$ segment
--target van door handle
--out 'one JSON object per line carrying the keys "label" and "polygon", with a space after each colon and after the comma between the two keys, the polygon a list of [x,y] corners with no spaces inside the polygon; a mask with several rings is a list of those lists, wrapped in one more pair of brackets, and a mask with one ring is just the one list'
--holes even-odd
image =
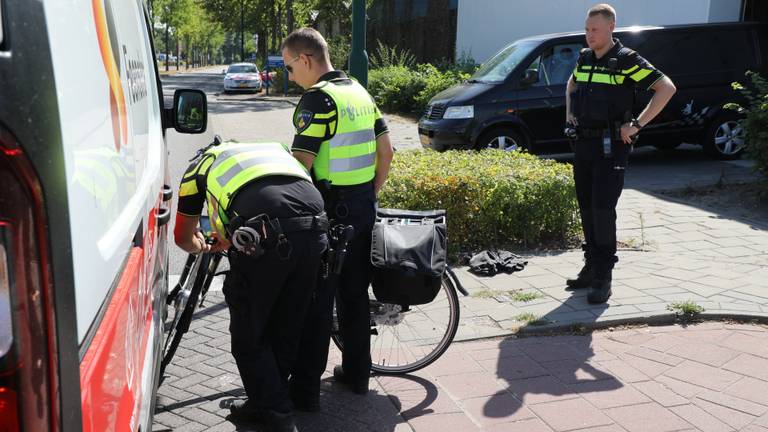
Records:
{"label": "van door handle", "polygon": [[166,202],[172,199],[173,195],[173,190],[171,186],[167,185],[163,185],[162,192],[162,198],[163,202]]}
{"label": "van door handle", "polygon": [[170,220],[171,212],[170,208],[166,207],[160,207],[157,211],[157,226],[160,227],[167,224]]}

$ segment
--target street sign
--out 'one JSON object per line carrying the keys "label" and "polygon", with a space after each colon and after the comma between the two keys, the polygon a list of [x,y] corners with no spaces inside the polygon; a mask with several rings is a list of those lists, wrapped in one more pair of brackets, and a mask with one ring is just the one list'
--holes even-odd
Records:
{"label": "street sign", "polygon": [[280,68],[284,66],[284,62],[282,56],[273,55],[269,55],[267,59],[267,67],[272,68]]}

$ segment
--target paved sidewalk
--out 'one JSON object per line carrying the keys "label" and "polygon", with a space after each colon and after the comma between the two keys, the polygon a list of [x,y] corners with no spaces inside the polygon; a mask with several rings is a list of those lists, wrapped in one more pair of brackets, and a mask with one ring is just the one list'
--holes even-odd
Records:
{"label": "paved sidewalk", "polygon": [[[425,370],[403,377],[375,377],[368,396],[357,396],[336,385],[328,372],[323,382],[320,413],[297,415],[302,432],[425,431],[529,431],[630,431],[768,431],[768,327],[712,322],[686,326],[675,325],[602,331],[584,335],[520,338],[514,336],[453,344],[445,355]],[[237,371],[229,351],[228,314],[221,293],[212,293],[207,308],[197,311],[191,333],[184,339],[174,362],[167,370],[169,376],[160,388],[153,431],[245,431],[257,429],[227,421],[228,405],[243,395]],[[332,348],[328,370],[340,362],[338,351]]]}

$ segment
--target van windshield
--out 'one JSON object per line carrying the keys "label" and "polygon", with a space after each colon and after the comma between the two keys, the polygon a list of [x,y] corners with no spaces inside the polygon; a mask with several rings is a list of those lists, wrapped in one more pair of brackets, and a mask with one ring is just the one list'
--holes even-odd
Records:
{"label": "van windshield", "polygon": [[504,81],[507,77],[530,52],[541,43],[538,41],[518,41],[506,47],[480,67],[471,78],[469,82],[499,82]]}

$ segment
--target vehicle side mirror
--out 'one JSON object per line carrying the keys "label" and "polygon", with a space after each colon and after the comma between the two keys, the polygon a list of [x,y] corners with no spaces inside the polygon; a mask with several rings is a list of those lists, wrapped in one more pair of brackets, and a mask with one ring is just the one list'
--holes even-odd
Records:
{"label": "vehicle side mirror", "polygon": [[205,132],[207,128],[207,99],[205,94],[202,90],[184,89],[177,89],[174,94],[174,104],[172,114],[172,124],[177,132],[191,134],[199,134]]}
{"label": "vehicle side mirror", "polygon": [[528,86],[532,85],[539,82],[539,73],[537,69],[527,69],[525,74],[521,81],[520,80],[521,85]]}

